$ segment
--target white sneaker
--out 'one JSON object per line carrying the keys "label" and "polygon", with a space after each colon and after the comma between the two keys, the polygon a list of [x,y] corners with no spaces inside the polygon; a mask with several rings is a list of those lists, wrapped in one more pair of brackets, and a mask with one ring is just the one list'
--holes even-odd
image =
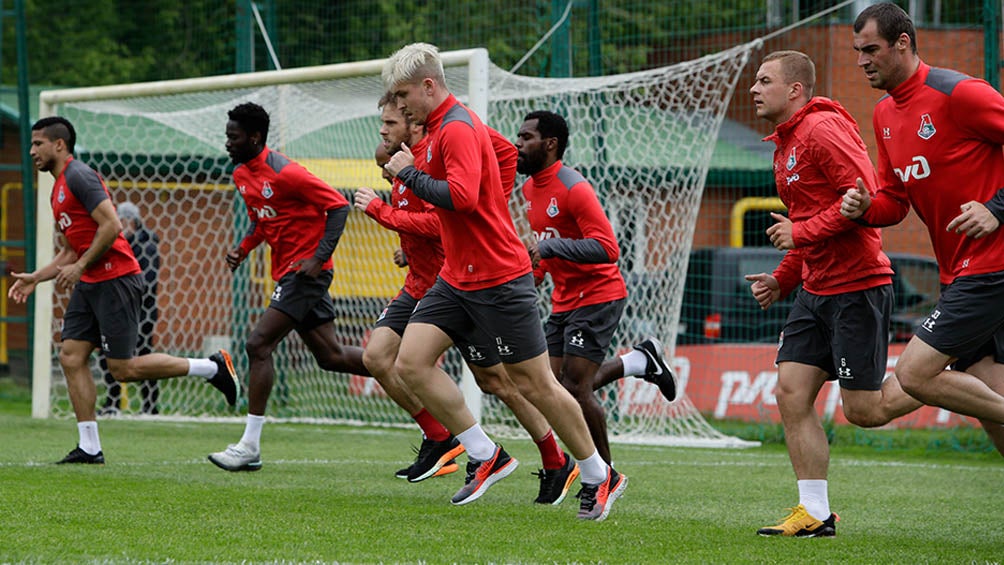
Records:
{"label": "white sneaker", "polygon": [[259,450],[253,450],[242,443],[230,444],[225,451],[210,454],[208,458],[212,463],[225,470],[233,472],[242,471],[256,471],[260,469],[262,465]]}

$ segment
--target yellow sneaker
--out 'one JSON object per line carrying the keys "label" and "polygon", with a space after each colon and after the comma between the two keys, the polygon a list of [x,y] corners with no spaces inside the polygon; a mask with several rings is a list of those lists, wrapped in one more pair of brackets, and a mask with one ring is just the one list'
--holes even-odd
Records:
{"label": "yellow sneaker", "polygon": [[838,516],[832,512],[826,520],[821,521],[808,514],[804,506],[800,504],[794,508],[790,508],[791,514],[777,525],[761,528],[756,532],[762,536],[819,537],[835,537],[835,523],[840,520]]}

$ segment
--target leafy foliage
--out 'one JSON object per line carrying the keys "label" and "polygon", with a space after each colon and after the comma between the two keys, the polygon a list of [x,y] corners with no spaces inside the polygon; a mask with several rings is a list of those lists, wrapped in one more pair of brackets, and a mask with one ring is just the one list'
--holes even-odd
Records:
{"label": "leafy foliage", "polygon": [[[250,5],[246,0],[26,0],[31,83],[79,86],[184,78],[234,72],[237,48],[253,49],[255,70],[271,69],[266,46],[253,20],[243,22],[253,28],[253,45],[239,45],[237,7]],[[494,63],[510,69],[547,32],[566,7],[565,1],[543,0],[341,0],[256,0],[283,68],[382,58],[408,42],[429,41],[446,50],[486,47],[492,55]],[[521,67],[520,73],[542,76],[551,74],[554,41],[567,40],[573,76],[629,72],[691,58],[728,46],[721,42],[747,40],[766,32],[767,9],[763,0],[680,0],[668,3],[643,0],[573,0],[566,35],[556,34]],[[944,0],[937,15],[930,6],[921,18],[936,24],[980,24],[983,8],[965,0]],[[3,82],[11,83],[15,76],[14,18],[3,18]],[[798,17],[804,17],[836,4],[838,0],[800,1]],[[775,5],[785,24],[794,17],[787,1]],[[600,53],[600,68],[591,68],[590,55]],[[707,38],[723,32],[735,32],[714,41]]]}

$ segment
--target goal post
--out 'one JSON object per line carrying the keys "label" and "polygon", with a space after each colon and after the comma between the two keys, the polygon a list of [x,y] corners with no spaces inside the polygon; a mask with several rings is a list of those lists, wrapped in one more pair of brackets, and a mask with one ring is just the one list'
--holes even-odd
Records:
{"label": "goal post", "polygon": [[[224,148],[226,112],[240,102],[255,101],[271,113],[269,146],[290,156],[349,197],[361,185],[386,194],[388,188],[373,160],[380,124],[377,103],[384,91],[380,76],[383,59],[316,67],[184,80],[43,92],[40,115],[64,115],[77,127],[79,158],[105,176],[116,204],[128,200],[138,205],[146,225],[161,236],[160,316],[153,349],[183,356],[201,356],[222,345],[234,352],[239,371],[246,376],[245,341],[272,292],[267,246],[260,246],[232,276],[221,260],[247,229],[243,203],[234,192]],[[719,131],[740,73],[757,45],[752,43],[670,66],[622,75],[558,79],[521,77],[492,65],[484,48],[442,53],[448,87],[494,128],[513,140],[527,112],[547,108],[566,116],[572,131],[564,162],[579,169],[594,186],[621,244],[621,267],[629,287],[628,305],[609,354],[623,353],[649,334],[666,343],[666,359],[673,359],[688,258],[704,185]],[[414,425],[371,378],[327,373],[317,367],[305,345],[293,333],[275,352],[276,377],[268,417],[290,421],[316,421],[398,426]],[[381,307],[399,290],[405,274],[391,262],[398,238],[353,209],[334,257],[335,275],[330,291],[338,310],[337,333],[346,344],[363,345]],[[663,400],[655,386],[639,378],[625,378],[597,392],[607,413],[610,441],[701,446],[744,446],[750,443],[723,435],[710,426],[686,396],[687,365],[680,359],[673,362],[681,378],[681,398],[671,405]],[[65,381],[55,365],[54,337],[67,295],[43,284],[35,310],[33,416],[71,417]],[[195,379],[162,380],[160,413],[167,418],[228,418],[235,414]],[[490,432],[504,438],[526,436],[510,413],[496,398],[481,395],[457,353],[446,354],[443,367],[459,380],[472,411]],[[38,265],[48,264],[53,252],[51,211],[39,205]],[[48,196],[52,177],[41,175],[40,194]],[[547,285],[542,288],[541,314],[548,315]],[[135,393],[125,413],[136,412]],[[512,206],[522,206],[517,189]]]}
{"label": "goal post", "polygon": [[[39,117],[60,115],[72,108],[81,108],[80,116],[70,117],[78,133],[78,145],[88,153],[102,150],[101,143],[111,144],[107,138],[95,139],[94,125],[79,118],[86,115],[98,121],[103,114],[120,117],[142,113],[142,109],[130,108],[129,101],[139,101],[139,108],[146,106],[143,101],[188,97],[198,99],[205,93],[216,93],[215,115],[209,116],[206,123],[214,124],[219,140],[217,152],[222,155],[226,112],[256,89],[325,82],[363,77],[355,86],[364,92],[358,93],[362,108],[356,108],[357,118],[374,122],[372,145],[367,145],[362,152],[369,156],[379,139],[375,133],[379,125],[376,104],[383,92],[380,76],[385,60],[370,60],[312,67],[177,80],[43,91],[39,98]],[[34,331],[30,337],[33,355],[32,416],[38,418],[62,414],[59,410],[53,411],[54,381],[61,377],[53,340],[58,326],[54,324],[54,292],[40,291],[35,294]],[[451,78],[465,78],[470,87],[464,101],[485,120],[487,112],[489,57],[485,48],[441,52],[443,64]],[[54,226],[48,199],[54,184],[52,176],[46,173],[38,176],[39,205],[36,212],[36,266],[48,265],[54,255]],[[379,190],[382,182],[379,174],[362,174],[359,152],[355,150],[347,177],[360,179]],[[179,144],[184,148],[186,138],[206,139],[214,136],[209,130],[196,133],[179,128]],[[274,128],[289,134],[276,112],[270,106]],[[152,120],[164,120],[173,112],[168,108],[156,108],[149,113],[163,115]],[[200,109],[190,103],[177,112],[190,112]],[[244,222],[244,214],[235,214],[234,223]],[[463,378],[473,384],[473,376],[467,371]],[[356,185],[338,187],[344,190],[355,189]],[[465,390],[473,391],[477,386],[464,385]],[[272,145],[285,153],[288,148]],[[470,399],[476,406],[481,399]],[[113,201],[121,202],[113,192]],[[107,171],[99,171],[108,179]]]}

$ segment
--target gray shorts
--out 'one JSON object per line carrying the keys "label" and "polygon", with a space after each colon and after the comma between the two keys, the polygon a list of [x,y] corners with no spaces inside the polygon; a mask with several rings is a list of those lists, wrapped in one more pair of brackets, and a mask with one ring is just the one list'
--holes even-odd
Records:
{"label": "gray shorts", "polygon": [[1004,362],[1004,272],[959,277],[949,285],[943,287],[938,304],[915,332],[917,337],[943,354],[959,359],[952,365],[955,370],[963,370],[987,356],[993,356],[996,363]]}
{"label": "gray shorts", "polygon": [[472,291],[463,291],[455,288],[439,278],[419,302],[409,322],[433,324],[448,335],[461,350],[466,360],[480,366],[490,366],[497,363],[487,364],[493,349],[501,362],[511,364],[518,363],[535,357],[545,352],[547,347],[537,307],[538,298],[531,273],[491,288]]}
{"label": "gray shorts", "polygon": [[301,331],[308,331],[334,319],[336,315],[333,300],[328,292],[333,276],[333,270],[322,271],[315,279],[293,271],[286,274],[279,280],[271,296],[269,307],[277,310],[291,317],[296,323],[296,330]]}
{"label": "gray shorts", "polygon": [[781,336],[777,358],[778,363],[788,361],[801,363],[817,367],[827,372],[830,380],[839,380],[841,387],[852,390],[879,390],[886,372],[888,353],[888,339],[893,299],[891,284],[865,290],[828,296],[817,295],[799,290]]}
{"label": "gray shorts", "polygon": [[563,357],[567,355],[582,357],[599,364],[605,359],[608,348],[617,329],[627,299],[620,299],[614,301],[581,307],[566,312],[552,313],[545,324],[545,331],[550,357]]}
{"label": "gray shorts", "polygon": [[139,320],[144,284],[143,275],[135,274],[96,283],[77,282],[73,290],[64,315],[61,340],[76,340],[89,342],[101,348],[108,359],[132,359],[138,343]]}
{"label": "gray shorts", "polygon": [[414,297],[402,289],[396,297],[391,300],[381,313],[375,323],[375,328],[385,327],[391,329],[400,336],[403,336],[404,330],[418,302]]}

